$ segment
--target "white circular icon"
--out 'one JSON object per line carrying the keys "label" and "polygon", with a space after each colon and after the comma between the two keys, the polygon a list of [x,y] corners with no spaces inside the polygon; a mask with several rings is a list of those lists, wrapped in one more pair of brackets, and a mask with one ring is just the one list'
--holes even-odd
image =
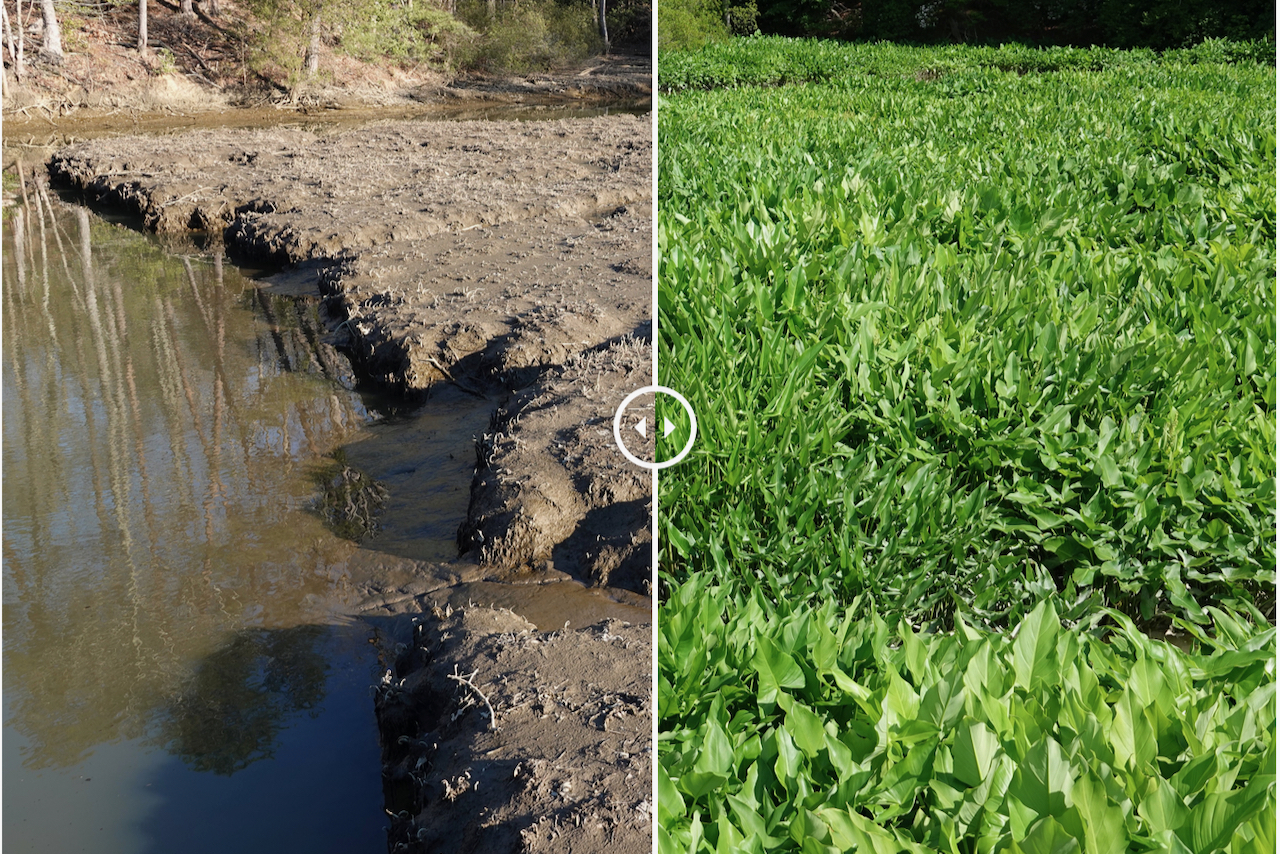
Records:
{"label": "white circular icon", "polygon": [[[678,392],[663,386],[653,385],[635,390],[624,399],[617,410],[614,418],[613,427],[615,441],[626,458],[635,465],[654,470],[658,470],[672,466],[681,461],[692,449],[697,433],[697,422],[693,408],[686,398]],[[688,414],[690,422],[690,433],[681,451],[671,459],[661,462],[644,460],[634,455],[626,446],[622,438],[622,422],[625,411],[636,398],[647,393],[664,394],[674,398],[679,402]],[[676,429],[668,419],[664,418],[662,428],[664,438]],[[642,418],[634,427],[642,436],[646,436],[647,427],[646,419]]]}

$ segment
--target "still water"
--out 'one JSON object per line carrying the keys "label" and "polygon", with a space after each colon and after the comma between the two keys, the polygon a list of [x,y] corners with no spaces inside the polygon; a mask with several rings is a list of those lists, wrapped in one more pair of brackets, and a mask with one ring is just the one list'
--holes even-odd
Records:
{"label": "still water", "polygon": [[359,396],[333,381],[334,367],[318,344],[314,307],[263,293],[217,255],[170,247],[63,202],[28,183],[27,192],[5,216],[3,252],[3,840],[5,852],[385,852],[377,738],[369,692],[378,668],[371,627],[338,615],[360,593],[350,560],[357,546],[332,534],[310,504],[319,484],[333,475],[335,449],[368,437],[372,417]]}

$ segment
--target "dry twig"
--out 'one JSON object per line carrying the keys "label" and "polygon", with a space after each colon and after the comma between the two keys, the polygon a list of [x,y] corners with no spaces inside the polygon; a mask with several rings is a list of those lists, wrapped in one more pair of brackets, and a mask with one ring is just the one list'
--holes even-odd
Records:
{"label": "dry twig", "polygon": [[489,730],[497,732],[499,728],[496,722],[496,714],[488,698],[472,681],[478,671],[473,671],[469,676],[463,677],[457,673],[457,665],[454,666],[455,673],[447,675],[449,679],[464,685],[472,690],[485,704],[489,713]]}

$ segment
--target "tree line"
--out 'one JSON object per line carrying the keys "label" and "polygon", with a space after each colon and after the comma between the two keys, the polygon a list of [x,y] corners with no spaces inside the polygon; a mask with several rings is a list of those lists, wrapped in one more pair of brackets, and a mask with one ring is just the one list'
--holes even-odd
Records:
{"label": "tree line", "polygon": [[1037,44],[1125,47],[1171,48],[1191,46],[1209,38],[1243,40],[1275,39],[1276,3],[1272,0],[1034,0],[797,0],[663,0],[659,5],[659,44],[672,47],[755,32],[793,36],[815,36],[850,40],[891,41],[920,43],[1016,41]]}
{"label": "tree line", "polygon": [[[646,48],[649,42],[650,0],[242,0],[225,10],[218,0],[176,0],[178,14],[193,21],[199,16],[240,41],[249,60],[262,66],[274,65],[295,80],[317,76],[325,46],[364,60],[389,60],[501,71],[521,71],[578,60],[618,45]],[[134,8],[137,54],[147,56],[150,51],[148,8],[159,0],[10,0],[0,5],[0,36],[19,82],[29,53],[48,63],[59,64],[65,55],[59,16],[67,14],[118,14]],[[27,43],[38,30],[39,46]]]}

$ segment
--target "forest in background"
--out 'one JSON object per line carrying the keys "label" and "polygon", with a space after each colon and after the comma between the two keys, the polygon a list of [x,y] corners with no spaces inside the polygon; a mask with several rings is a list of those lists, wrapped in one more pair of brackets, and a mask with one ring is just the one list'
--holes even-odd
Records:
{"label": "forest in background", "polygon": [[660,48],[686,48],[725,38],[756,33],[833,38],[843,40],[890,41],[924,44],[1021,42],[1042,45],[1058,45],[1165,48],[1187,47],[1213,37],[1241,41],[1275,38],[1276,5],[1266,0],[1145,0],[1045,0],[1033,3],[1003,0],[787,0],[665,0],[658,6]]}
{"label": "forest in background", "polygon": [[105,63],[109,54],[132,54],[153,75],[179,70],[189,77],[217,87],[258,82],[292,89],[311,81],[324,81],[343,62],[372,64],[391,70],[454,72],[522,73],[563,67],[612,50],[648,52],[650,33],[650,0],[277,0],[5,0],[0,20],[5,88],[22,83],[33,68],[79,81],[64,64],[68,55],[80,54]]}

